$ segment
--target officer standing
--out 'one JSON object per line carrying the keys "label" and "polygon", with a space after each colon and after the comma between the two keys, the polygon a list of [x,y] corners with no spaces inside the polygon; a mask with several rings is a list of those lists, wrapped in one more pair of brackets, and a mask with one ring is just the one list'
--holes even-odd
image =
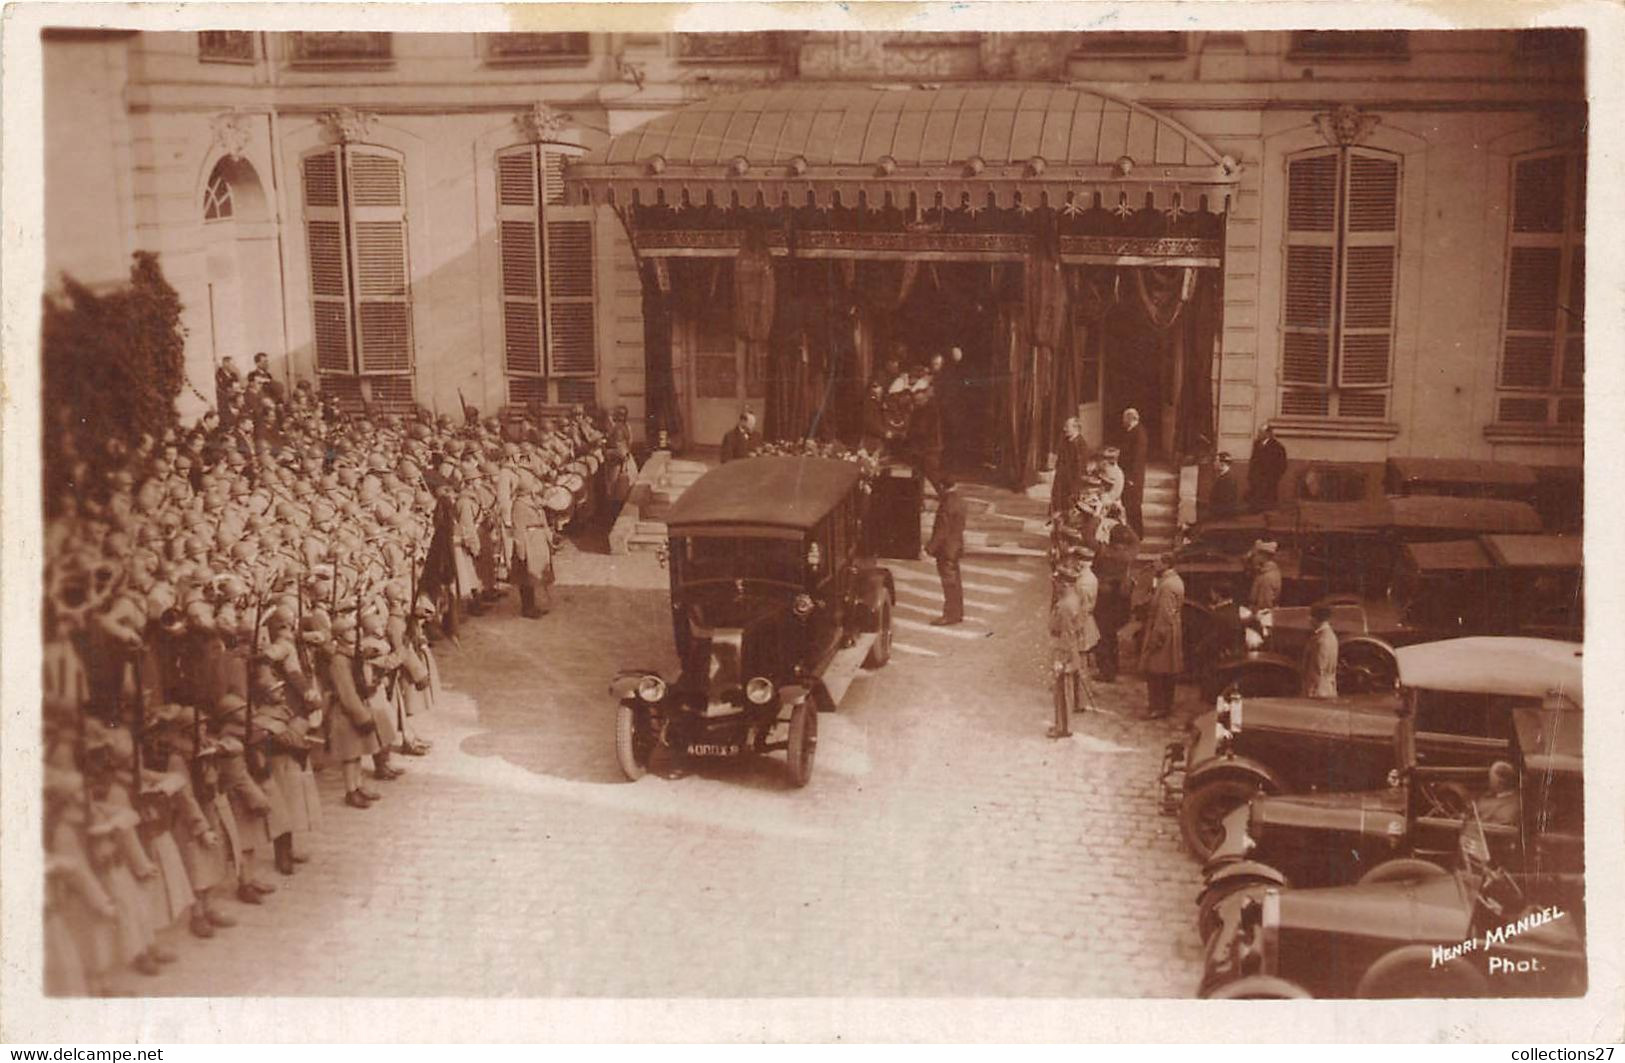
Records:
{"label": "officer standing", "polygon": [[1329,605],[1317,604],[1311,607],[1310,614],[1313,629],[1304,650],[1302,665],[1303,696],[1311,698],[1335,698],[1337,694],[1337,681],[1338,639],[1331,623],[1332,610]]}
{"label": "officer standing", "polygon": [[967,512],[966,504],[952,475],[944,473],[940,476],[938,505],[927,550],[936,560],[944,597],[943,614],[931,621],[932,626],[951,626],[963,621],[963,591],[960,569],[960,559],[964,550],[964,535]]}
{"label": "officer standing", "polygon": [[1167,717],[1173,708],[1177,678],[1183,670],[1182,608],[1184,599],[1184,583],[1174,567],[1172,554],[1162,554],[1155,564],[1155,584],[1147,615],[1141,663],[1148,685],[1148,719]]}
{"label": "officer standing", "polygon": [[1122,461],[1124,484],[1122,499],[1127,521],[1139,536],[1144,536],[1142,512],[1149,441],[1137,410],[1130,408],[1123,412]]}

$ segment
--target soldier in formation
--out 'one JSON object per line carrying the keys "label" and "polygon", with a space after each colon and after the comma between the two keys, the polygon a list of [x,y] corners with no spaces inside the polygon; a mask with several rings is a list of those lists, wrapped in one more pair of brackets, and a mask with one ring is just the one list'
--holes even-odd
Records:
{"label": "soldier in formation", "polygon": [[413,723],[432,708],[438,689],[431,620],[451,606],[485,607],[518,570],[527,615],[534,615],[533,592],[551,579],[555,534],[588,512],[607,447],[630,454],[629,440],[601,432],[579,407],[556,424],[537,414],[503,424],[472,415],[460,426],[422,410],[411,416],[350,416],[302,382],[286,393],[259,358],[246,379],[226,364],[216,379],[222,406],[190,426],[124,440],[119,426],[100,426],[104,437],[55,425],[68,476],[47,489],[44,724],[47,990],[68,996],[116,991],[125,970],[151,975],[176,957],[162,942],[171,926],[208,939],[236,923],[228,903],[263,904],[310,854],[309,840],[329,813],[317,786],[318,771],[340,775],[345,806],[368,810],[405,771],[396,760],[429,752]]}

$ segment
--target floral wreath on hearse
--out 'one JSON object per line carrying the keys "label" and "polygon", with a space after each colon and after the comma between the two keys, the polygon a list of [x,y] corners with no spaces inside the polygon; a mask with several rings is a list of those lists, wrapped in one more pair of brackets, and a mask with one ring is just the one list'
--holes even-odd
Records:
{"label": "floral wreath on hearse", "polygon": [[861,490],[869,492],[873,480],[879,476],[881,469],[879,457],[861,449],[855,450],[839,442],[823,442],[809,439],[768,442],[758,447],[755,452],[756,456],[815,457],[848,461],[857,465],[862,479]]}

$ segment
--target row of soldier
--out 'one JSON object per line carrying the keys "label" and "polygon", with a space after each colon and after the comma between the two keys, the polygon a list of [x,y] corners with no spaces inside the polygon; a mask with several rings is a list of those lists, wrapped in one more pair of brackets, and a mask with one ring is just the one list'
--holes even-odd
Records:
{"label": "row of soldier", "polygon": [[397,758],[429,752],[415,725],[438,697],[435,643],[465,609],[477,611],[516,580],[528,616],[550,576],[556,534],[606,504],[602,484],[627,482],[633,470],[624,412],[602,427],[578,409],[556,423],[537,415],[502,423],[467,410],[462,425],[420,411],[414,417],[347,417],[304,384],[286,392],[267,375],[222,387],[224,410],[127,444],[61,425],[53,442],[65,475],[47,488],[44,715],[47,991],[63,995],[115,991],[126,968],[150,974],[175,958],[161,932],[178,925],[205,939],[235,923],[228,902],[259,905],[276,890],[271,874],[294,875],[325,815],[315,771],[337,767],[346,808],[369,809],[404,771]]}

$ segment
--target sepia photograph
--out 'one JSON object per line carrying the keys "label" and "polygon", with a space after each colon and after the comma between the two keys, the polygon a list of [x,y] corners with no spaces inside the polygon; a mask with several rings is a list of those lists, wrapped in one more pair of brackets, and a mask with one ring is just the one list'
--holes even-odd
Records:
{"label": "sepia photograph", "polygon": [[964,25],[930,12],[832,30],[711,12],[704,31],[587,4],[390,16],[388,9],[176,8],[166,22],[120,6],[28,12],[39,132],[21,153],[43,193],[28,298],[8,301],[9,336],[37,349],[37,393],[8,380],[9,402],[37,405],[37,511],[20,519],[10,476],[5,537],[40,583],[18,614],[38,632],[40,688],[24,687],[7,632],[6,750],[40,773],[7,778],[5,831],[41,829],[28,889],[33,991],[58,1005],[196,998],[1341,1000],[1618,999],[1617,943],[1588,930],[1588,901],[1619,886],[1586,857],[1586,767],[1584,720],[1587,180],[1598,32],[1576,23],[1424,28],[1236,28],[1194,15],[1142,31],[1096,16]]}

